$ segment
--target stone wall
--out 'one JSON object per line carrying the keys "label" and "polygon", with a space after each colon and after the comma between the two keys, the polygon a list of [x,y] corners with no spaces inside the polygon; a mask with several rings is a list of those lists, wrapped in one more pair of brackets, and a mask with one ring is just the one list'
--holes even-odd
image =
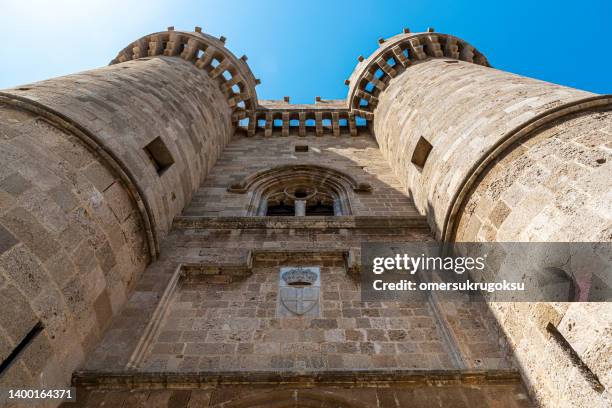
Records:
{"label": "stone wall", "polygon": [[180,58],[157,57],[125,62],[103,68],[23,86],[3,92],[0,114],[0,279],[1,324],[0,331],[0,356],[3,361],[40,321],[43,328],[2,378],[2,384],[45,387],[66,385],[75,369],[97,342],[113,316],[119,312],[141,273],[152,258],[159,255],[159,243],[167,233],[175,215],[180,213],[209,171],[233,132],[230,107],[227,98],[207,72]]}
{"label": "stone wall", "polygon": [[[130,173],[151,213],[153,232],[158,243],[167,232],[175,215],[179,214],[204,179],[233,133],[230,107],[215,80],[209,78],[207,73],[181,58],[163,56],[129,61],[103,68],[23,86],[6,92],[37,102],[79,123],[97,137],[102,149],[111,152],[124,169]],[[161,138],[174,162],[160,175],[144,148],[157,137]]]}
{"label": "stone wall", "polygon": [[[417,208],[426,215],[436,236],[457,241],[610,241],[610,207],[606,195],[610,190],[610,115],[605,110],[610,100],[584,92],[514,75],[477,65],[443,58],[436,58],[414,64],[389,82],[384,92],[380,94],[374,122],[375,134],[383,153],[406,188],[414,197]],[[600,387],[609,388],[610,357],[610,334],[601,328],[610,326],[609,304],[542,304],[499,304],[491,306],[514,351],[528,386],[543,406],[607,406],[611,395]],[[555,326],[586,365],[602,382],[597,386],[579,370],[579,364],[569,356],[567,348],[557,343],[545,329],[549,322]],[[423,138],[432,146],[431,151],[421,157],[413,153]]]}
{"label": "stone wall", "polygon": [[[184,213],[175,219],[174,228],[164,242],[161,259],[150,266],[141,279],[124,312],[115,322],[81,372],[103,376],[135,368],[139,373],[240,372],[248,373],[272,371],[293,372],[312,371],[394,370],[513,369],[487,312],[480,303],[445,306],[425,302],[361,302],[358,276],[359,248],[362,242],[420,242],[432,239],[424,218],[417,213],[409,196],[402,192],[397,180],[380,154],[373,139],[367,134],[358,137],[308,136],[236,138],[230,143]],[[288,163],[330,166],[372,186],[372,192],[352,195],[354,216],[275,217],[245,216],[249,195],[227,191],[227,187],[253,173],[269,167]],[[276,317],[280,267],[299,266],[321,266],[321,312],[319,317]],[[309,145],[309,153],[295,153],[295,144]],[[457,366],[456,355],[461,353],[462,365]]]}
{"label": "stone wall", "polygon": [[571,115],[554,122],[512,145],[493,164],[488,166],[470,192],[461,212],[454,235],[458,241],[490,241],[581,242],[599,242],[612,240],[612,205],[610,200],[612,157],[610,137],[612,133],[612,112],[595,110]]}
{"label": "stone wall", "polygon": [[[575,114],[554,122],[511,147],[494,165],[489,167],[472,190],[461,214],[456,233],[459,241],[512,241],[609,242],[612,238],[612,209],[609,195],[612,190],[610,140],[612,132],[612,113],[608,110]],[[597,406],[597,401],[604,406],[611,402],[609,392],[605,391],[603,395],[593,389],[593,385],[572,361],[565,357],[563,347],[552,339],[546,329],[548,322],[553,323],[586,365],[597,377],[607,391],[612,385],[611,333],[608,329],[612,323],[612,309],[608,303],[514,304],[497,303],[492,305],[492,309],[503,325],[520,362],[528,370],[537,374],[535,391],[541,400],[559,407],[569,395],[577,406]],[[554,378],[554,385],[549,385],[545,378]],[[550,356],[544,361],[540,360],[542,355]],[[559,395],[558,389],[564,389],[564,395]]]}
{"label": "stone wall", "polygon": [[[239,182],[248,176],[266,169],[284,165],[315,165],[335,169],[352,177],[358,182],[368,183],[371,187],[372,192],[352,193],[350,197],[353,215],[398,216],[418,215],[409,197],[404,193],[400,184],[381,154],[376,143],[368,133],[353,137],[346,135],[336,137],[329,135],[318,137],[311,133],[307,136],[243,137],[237,135],[226,148],[208,177],[194,196],[194,199],[183,215],[188,216],[246,216],[251,198],[249,192],[241,194],[227,191],[232,184]],[[296,152],[296,146],[308,146],[308,152]]]}
{"label": "stone wall", "polygon": [[[332,370],[397,369],[449,369],[453,366],[428,304],[421,302],[394,304],[390,302],[360,302],[359,284],[347,274],[342,257],[327,259],[316,257],[306,260],[286,258],[281,260],[260,254],[253,267],[252,275],[243,280],[225,284],[186,282],[177,290],[161,325],[159,335],[152,344],[140,368],[146,371],[192,372],[197,371],[289,371],[312,372]],[[298,316],[282,317],[277,315],[279,268],[286,265],[321,266],[321,300],[318,316]]]}
{"label": "stone wall", "polygon": [[5,359],[40,320],[45,328],[25,350],[21,357],[8,369],[1,382],[6,385],[35,386],[63,385],[68,381],[72,372],[94,345],[114,314],[119,311],[136,279],[150,260],[141,216],[122,180],[107,166],[99,155],[89,149],[77,138],[37,115],[3,104],[0,110],[0,156],[3,164],[0,176],[0,298],[1,305],[0,350],[1,360]]}
{"label": "stone wall", "polygon": [[[442,235],[453,197],[461,187],[464,179],[487,151],[498,143],[513,129],[542,113],[568,102],[591,96],[589,93],[515,75],[474,64],[444,58],[415,63],[399,76],[391,80],[387,89],[380,96],[374,123],[375,135],[383,153],[407,190],[413,194],[416,206],[423,214],[427,214],[431,227],[438,237]],[[421,136],[433,146],[424,166],[420,168],[411,162],[414,150]]]}

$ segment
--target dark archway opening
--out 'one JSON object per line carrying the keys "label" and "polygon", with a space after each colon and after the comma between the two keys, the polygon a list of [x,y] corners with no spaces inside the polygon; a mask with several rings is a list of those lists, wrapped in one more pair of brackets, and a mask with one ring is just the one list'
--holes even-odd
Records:
{"label": "dark archway opening", "polygon": [[335,216],[333,205],[324,204],[320,202],[310,206],[307,206],[305,216]]}

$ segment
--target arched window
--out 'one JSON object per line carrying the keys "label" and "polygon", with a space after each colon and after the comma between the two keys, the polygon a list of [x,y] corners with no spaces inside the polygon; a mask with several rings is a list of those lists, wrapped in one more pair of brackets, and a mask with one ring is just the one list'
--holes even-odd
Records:
{"label": "arched window", "polygon": [[240,183],[230,186],[228,190],[232,192],[251,194],[251,200],[247,211],[247,215],[266,216],[336,216],[352,214],[351,199],[354,193],[367,192],[372,191],[368,183],[358,183],[350,176],[331,168],[314,165],[288,165],[277,167],[259,172],[249,176]]}
{"label": "arched window", "polygon": [[286,180],[284,183],[280,183],[270,190],[262,199],[259,205],[257,215],[278,216],[322,216],[347,215],[348,209],[342,210],[342,197],[334,192],[329,190],[326,186],[310,184],[296,184],[290,180]]}

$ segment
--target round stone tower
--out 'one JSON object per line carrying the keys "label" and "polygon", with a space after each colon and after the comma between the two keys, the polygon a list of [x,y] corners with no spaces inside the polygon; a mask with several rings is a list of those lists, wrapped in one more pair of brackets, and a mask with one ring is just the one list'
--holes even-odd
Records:
{"label": "round stone tower", "polygon": [[[612,96],[594,94],[512,74],[491,68],[486,58],[471,45],[453,36],[436,33],[431,29],[424,33],[405,32],[380,42],[379,48],[367,59],[359,58],[360,62],[349,80],[348,105],[359,115],[371,121],[374,134],[384,155],[421,212],[426,215],[433,233],[439,240],[471,242],[599,242],[612,240],[612,210],[610,196],[612,190],[610,136],[612,132]],[[561,398],[578,406],[604,406],[610,401],[601,384],[610,385],[612,332],[600,329],[612,323],[610,304],[605,303],[537,304],[501,303],[490,305],[513,348],[526,380],[540,401],[547,406],[560,406]],[[550,322],[568,344],[557,344],[546,329]]]}
{"label": "round stone tower", "polygon": [[[272,152],[308,153],[308,145],[277,142],[277,150],[256,145],[274,135],[305,137],[313,143],[327,132],[330,152],[343,135],[359,136],[356,117],[368,122],[367,143],[359,139],[364,161],[376,151],[371,132],[399,182],[388,188],[387,200],[411,213],[411,197],[436,238],[443,241],[604,241],[611,241],[611,170],[612,98],[518,76],[491,68],[485,56],[464,40],[429,30],[423,33],[404,33],[379,41],[379,48],[367,59],[362,58],[348,82],[350,92],[346,101],[319,101],[314,105],[291,105],[288,101],[257,101],[256,80],[243,57],[237,58],[225,48],[225,37],[213,38],[196,27],[195,32],[169,30],[143,37],[122,50],[107,67],[0,91],[0,353],[14,361],[4,368],[0,384],[47,388],[64,385],[94,346],[132,349],[123,341],[151,338],[158,308],[166,301],[166,286],[155,272],[184,260],[192,261],[210,236],[184,228],[177,236],[199,235],[199,240],[183,253],[177,237],[167,237],[174,219],[190,202],[243,120],[248,122],[245,133],[252,137],[261,129],[266,139],[245,138],[230,158],[259,151],[262,161],[277,159]],[[501,303],[489,305],[513,351],[528,387],[543,406],[610,406],[612,323],[610,303]],[[232,160],[220,160],[215,183],[204,187],[212,204],[201,218],[202,225],[226,225],[219,235],[230,241],[240,235],[238,225],[255,225],[251,218],[218,216],[222,209],[221,197],[229,197],[237,209],[245,191]],[[377,209],[379,185],[353,183],[355,192],[373,194],[359,199]],[[263,235],[249,241],[271,248],[284,247],[266,225]],[[152,314],[151,324],[131,324],[130,316]],[[321,318],[314,323],[332,331],[337,322]],[[410,196],[403,202],[396,197],[401,183]],[[416,236],[431,239],[423,220]],[[222,259],[236,245],[216,248]],[[113,329],[106,331],[105,343],[98,341],[114,316]],[[214,258],[203,249],[199,262]],[[370,168],[366,177],[378,178]],[[296,245],[302,245],[290,230]]]}
{"label": "round stone tower", "polygon": [[3,350],[24,350],[22,356],[2,377],[3,384],[43,386],[67,384],[73,371],[95,344],[112,317],[121,309],[129,292],[139,289],[135,282],[148,263],[160,256],[160,243],[168,231],[173,219],[190,201],[193,193],[204,179],[233,133],[238,120],[246,116],[256,105],[255,80],[244,58],[238,59],[224,47],[225,38],[217,39],[201,32],[178,32],[171,28],[165,32],[148,35],[129,45],[106,67],[5,90],[0,93],[0,253],[0,345]]}

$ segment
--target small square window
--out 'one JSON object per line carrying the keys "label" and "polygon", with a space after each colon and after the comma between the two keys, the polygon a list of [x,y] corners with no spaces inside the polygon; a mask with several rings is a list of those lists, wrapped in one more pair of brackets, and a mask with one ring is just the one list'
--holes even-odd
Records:
{"label": "small square window", "polygon": [[309,149],[308,145],[296,145],[295,148],[295,152],[308,152],[309,150]]}
{"label": "small square window", "polygon": [[164,143],[160,137],[157,137],[147,145],[143,148],[145,152],[151,161],[157,172],[161,176],[174,162],[171,154]]}
{"label": "small square window", "polygon": [[414,150],[411,160],[412,163],[420,169],[423,168],[430,153],[433,147],[425,138],[421,136]]}

